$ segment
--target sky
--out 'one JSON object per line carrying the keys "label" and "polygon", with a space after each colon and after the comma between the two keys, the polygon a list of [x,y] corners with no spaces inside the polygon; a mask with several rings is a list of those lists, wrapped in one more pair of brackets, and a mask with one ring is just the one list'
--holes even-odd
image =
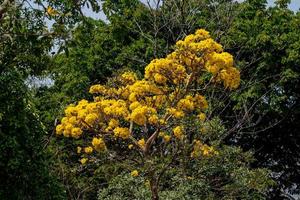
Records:
{"label": "sky", "polygon": [[[300,6],[300,0],[291,0],[291,4],[289,5],[289,9],[291,9],[291,10],[295,11],[299,10]],[[269,5],[273,6],[275,1],[276,0],[268,0]]]}

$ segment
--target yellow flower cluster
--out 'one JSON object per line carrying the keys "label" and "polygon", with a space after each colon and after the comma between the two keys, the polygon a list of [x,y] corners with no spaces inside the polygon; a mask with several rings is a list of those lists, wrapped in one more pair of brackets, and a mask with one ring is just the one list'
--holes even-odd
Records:
{"label": "yellow flower cluster", "polygon": [[123,73],[120,77],[120,78],[124,85],[125,84],[130,84],[130,85],[134,83],[138,80],[137,77],[137,75],[135,73],[131,72],[127,72]]}
{"label": "yellow flower cluster", "polygon": [[87,158],[82,158],[80,161],[82,165],[85,165],[88,160]]}
{"label": "yellow flower cluster", "polygon": [[205,121],[206,117],[207,116],[203,113],[200,113],[198,116],[198,117],[201,122]]}
{"label": "yellow flower cluster", "polygon": [[84,100],[83,100],[79,102],[77,106],[75,106],[72,104],[65,109],[65,117],[63,117],[60,124],[56,126],[56,133],[59,135],[63,134],[66,137],[72,137],[78,139],[82,135],[83,131],[83,129],[87,128],[88,126],[92,126],[96,123],[99,118],[99,109],[98,109],[96,104],[94,103],[88,103],[88,101]]}
{"label": "yellow flower cluster", "polygon": [[158,122],[158,118],[156,114],[157,113],[155,109],[151,107],[147,106],[143,106],[136,101],[130,105],[130,110],[131,108],[132,112],[130,115],[130,119],[137,124],[141,126],[147,123],[147,117],[150,124],[155,124]]}
{"label": "yellow flower cluster", "polygon": [[[170,79],[169,83],[173,83],[177,84],[181,81],[177,81],[176,77],[182,78],[182,74],[184,74],[184,77],[191,73],[198,74],[205,70],[213,75],[216,82],[223,82],[225,87],[230,89],[234,89],[238,87],[240,82],[240,75],[238,70],[234,66],[233,58],[231,54],[224,52],[222,46],[209,37],[210,36],[208,32],[202,29],[198,29],[195,34],[188,35],[184,40],[179,40],[176,44],[177,49],[172,53],[168,55],[166,59],[158,59],[151,62],[146,68],[145,74],[145,78],[154,80],[160,84],[165,84]],[[177,66],[179,65],[183,67],[180,71],[184,73],[177,73]],[[166,79],[159,77],[161,76],[166,78]]]}
{"label": "yellow flower cluster", "polygon": [[169,135],[165,135],[164,134],[163,139],[167,144],[171,139],[171,136]]}
{"label": "yellow flower cluster", "polygon": [[184,134],[184,127],[182,126],[178,126],[173,129],[173,133],[176,138],[181,140],[182,138],[183,140]]}
{"label": "yellow flower cluster", "polygon": [[59,135],[63,134],[66,137],[72,137],[77,139],[81,136],[82,132],[82,130],[80,128],[76,127],[77,123],[78,123],[76,119],[75,121],[74,118],[69,118],[65,117],[62,119],[62,123],[56,126],[56,133]]}
{"label": "yellow flower cluster", "polygon": [[[185,128],[177,124],[182,124],[184,116],[195,115],[194,119],[202,121],[206,120],[205,110],[208,108],[208,103],[204,96],[198,93],[199,89],[203,91],[201,87],[212,82],[221,83],[227,88],[232,89],[237,88],[240,82],[240,75],[238,70],[234,66],[233,57],[229,53],[223,52],[222,46],[210,38],[209,33],[203,29],[199,29],[194,33],[177,42],[175,50],[164,58],[156,59],[146,66],[143,80],[138,78],[134,72],[125,72],[109,82],[110,86],[97,84],[90,87],[89,92],[94,95],[94,100],[90,102],[86,100],[82,100],[76,105],[69,105],[65,110],[65,117],[63,117],[60,124],[56,126],[56,131],[58,135],[76,138],[87,137],[92,145],[84,148],[79,147],[76,152],[80,153],[91,154],[94,150],[98,151],[102,151],[106,150],[105,140],[110,142],[117,138],[126,140],[129,149],[136,150],[145,150],[147,144],[156,144],[149,140],[151,135],[157,130],[163,130],[170,134],[160,134],[164,144],[170,145],[173,137],[179,139],[173,141],[185,140]],[[195,142],[193,155],[209,155],[215,152],[213,148],[199,142]],[[207,73],[211,75],[210,82],[200,78]],[[141,148],[134,148],[133,144]],[[175,126],[172,131],[169,129]],[[87,160],[82,161],[83,165]],[[136,138],[143,138],[139,140]]]}
{"label": "yellow flower cluster", "polygon": [[194,110],[194,106],[193,97],[191,95],[187,95],[185,98],[181,99],[180,100],[177,105],[177,106],[179,110],[188,111],[192,111]]}
{"label": "yellow flower cluster", "polygon": [[96,151],[102,151],[106,150],[106,146],[102,138],[93,138],[92,143],[93,146]]}
{"label": "yellow flower cluster", "polygon": [[162,59],[156,59],[154,60],[146,67],[145,72],[145,78],[154,81],[158,84],[162,84],[163,85],[169,82],[174,84],[178,84],[183,83],[187,75],[185,67],[179,64],[174,60],[170,58],[164,58]]}
{"label": "yellow flower cluster", "polygon": [[84,151],[86,154],[91,154],[93,152],[93,148],[89,146],[90,147],[86,147],[85,146]]}
{"label": "yellow flower cluster", "polygon": [[98,94],[96,93],[100,94],[104,94],[106,90],[107,90],[105,86],[98,84],[96,85],[91,86],[89,92],[92,94]]}
{"label": "yellow flower cluster", "polygon": [[49,16],[56,16],[60,13],[59,12],[50,6],[48,6],[46,11]]}
{"label": "yellow flower cluster", "polygon": [[207,156],[218,155],[218,152],[211,146],[206,145],[208,144],[204,144],[200,141],[198,140],[195,140],[194,143],[194,148],[191,154],[191,157],[196,158],[202,156],[200,155]]}
{"label": "yellow flower cluster", "polygon": [[136,177],[140,174],[139,173],[137,170],[133,170],[131,173],[131,176]]}
{"label": "yellow flower cluster", "polygon": [[159,89],[159,87],[158,86],[148,81],[144,80],[139,80],[141,81],[136,81],[132,86],[131,84],[128,88],[129,92],[128,100],[132,102],[139,100],[140,101],[142,97],[153,95],[159,95],[164,93]]}
{"label": "yellow flower cluster", "polygon": [[167,113],[168,113],[178,119],[184,117],[185,115],[183,111],[175,109],[176,108],[167,108]]}
{"label": "yellow flower cluster", "polygon": [[80,154],[82,150],[82,148],[78,146],[77,149],[77,153]]}
{"label": "yellow flower cluster", "polygon": [[104,114],[112,117],[116,117],[127,118],[129,114],[128,108],[127,107],[127,103],[123,100],[107,99],[109,100],[102,100],[98,102],[101,107]]}
{"label": "yellow flower cluster", "polygon": [[[183,98],[178,101],[176,108],[170,107],[172,108],[167,108],[166,112],[178,119],[179,119],[184,117],[186,112],[198,111],[200,115],[200,113],[208,108],[208,104],[206,100],[202,95],[196,94],[195,96],[189,95],[187,95]],[[202,119],[203,117],[203,112],[202,114]]]}
{"label": "yellow flower cluster", "polygon": [[226,88],[235,89],[239,86],[240,82],[240,74],[238,70],[234,67],[233,66],[234,64],[232,55],[226,52],[221,52],[223,53],[213,53],[209,56],[209,60],[206,64],[206,67],[207,71],[211,72],[215,77],[216,75],[216,81],[220,81],[219,82],[223,81],[224,85]]}
{"label": "yellow flower cluster", "polygon": [[128,128],[118,127],[113,130],[115,136],[118,137],[123,138],[121,139],[126,139],[130,136],[130,132]]}
{"label": "yellow flower cluster", "polygon": [[145,145],[145,139],[143,138],[139,140],[138,139],[138,144],[141,149],[144,149]]}

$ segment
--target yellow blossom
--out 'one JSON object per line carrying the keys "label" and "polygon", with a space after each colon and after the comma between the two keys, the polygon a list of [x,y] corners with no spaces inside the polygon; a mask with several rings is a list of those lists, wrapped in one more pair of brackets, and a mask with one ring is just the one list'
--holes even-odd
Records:
{"label": "yellow blossom", "polygon": [[173,129],[174,136],[178,139],[183,139],[184,135],[183,130],[184,129],[183,126],[178,126]]}
{"label": "yellow blossom", "polygon": [[218,152],[211,146],[206,145],[208,144],[203,144],[201,141],[197,140],[195,140],[194,143],[194,148],[191,154],[191,157],[195,158],[200,156],[202,155],[208,157],[214,155],[218,155]]}
{"label": "yellow blossom", "polygon": [[148,119],[149,123],[152,124],[157,124],[159,119],[157,115],[151,115]]}
{"label": "yellow blossom", "polygon": [[141,106],[141,105],[138,101],[134,101],[136,102],[131,103],[129,107],[130,109],[131,110],[137,109],[136,108]]}
{"label": "yellow blossom", "polygon": [[165,132],[160,131],[159,133],[159,137],[163,137],[165,134]]}
{"label": "yellow blossom", "polygon": [[136,177],[140,174],[139,173],[137,170],[133,170],[131,173],[131,176]]}
{"label": "yellow blossom", "polygon": [[193,97],[189,95],[188,95],[183,99],[182,99],[178,102],[177,106],[179,110],[189,111],[193,111],[194,110],[194,106]]}
{"label": "yellow blossom", "polygon": [[200,113],[198,116],[199,120],[203,122],[204,120],[205,122],[206,117],[207,116],[203,113]]}
{"label": "yellow blossom", "polygon": [[[137,106],[132,112],[130,116],[130,119],[134,122],[139,125],[144,125],[147,121],[147,115],[155,114],[156,112],[156,110],[154,108],[146,106]],[[154,115],[151,115],[153,116],[149,118],[149,122],[154,124],[158,122],[158,117]]]}
{"label": "yellow blossom", "polygon": [[115,136],[118,137],[123,138],[121,139],[126,139],[130,136],[130,132],[128,128],[127,128],[118,127],[113,130]]}
{"label": "yellow blossom", "polygon": [[111,119],[109,122],[108,126],[112,129],[118,127],[119,123],[119,121],[115,119]]}
{"label": "yellow blossom", "polygon": [[85,119],[85,122],[90,125],[94,124],[95,123],[97,119],[97,115],[93,113],[89,114],[88,114]]}
{"label": "yellow blossom", "polygon": [[137,75],[133,72],[126,72],[122,74],[121,77],[122,81],[126,83],[127,84],[132,84],[137,81]]}
{"label": "yellow blossom", "polygon": [[105,86],[98,84],[96,85],[94,85],[90,87],[89,93],[93,94],[98,93],[105,93],[106,89]]}
{"label": "yellow blossom", "polygon": [[154,76],[154,79],[157,83],[161,84],[165,84],[167,82],[167,78],[164,76],[158,73],[157,72]]}
{"label": "yellow blossom", "polygon": [[85,165],[88,160],[87,158],[83,158],[81,159],[80,160],[81,164],[84,165]]}
{"label": "yellow blossom", "polygon": [[68,121],[69,123],[73,124],[73,125],[77,123],[77,120],[75,116],[73,116],[69,118]]}
{"label": "yellow blossom", "polygon": [[76,107],[72,104],[68,106],[65,110],[65,115],[68,117],[72,117],[70,116],[76,115],[77,111]]}
{"label": "yellow blossom", "polygon": [[64,128],[62,124],[60,124],[56,126],[56,134],[61,135],[63,132]]}
{"label": "yellow blossom", "polygon": [[201,110],[206,110],[208,108],[208,104],[204,96],[197,94],[196,96],[195,94],[194,100],[195,106]]}
{"label": "yellow blossom", "polygon": [[83,109],[82,109],[78,111],[78,113],[77,117],[82,120],[84,120],[87,115],[87,110]]}
{"label": "yellow blossom", "polygon": [[145,147],[145,139],[143,138],[139,140],[138,139],[138,144],[143,150]]}
{"label": "yellow blossom", "polygon": [[77,153],[80,154],[82,150],[82,148],[78,146],[77,149]]}
{"label": "yellow blossom", "polygon": [[80,137],[82,134],[82,130],[80,128],[76,127],[74,128],[73,128],[71,133],[72,137],[76,138],[76,139]]}
{"label": "yellow blossom", "polygon": [[67,117],[63,117],[61,121],[62,124],[66,124],[68,122],[68,118]]}
{"label": "yellow blossom", "polygon": [[65,126],[65,130],[70,130],[70,132],[73,128],[73,125],[69,123],[68,122]]}
{"label": "yellow blossom", "polygon": [[171,140],[171,136],[169,135],[164,135],[163,138],[166,143],[167,143]]}
{"label": "yellow blossom", "polygon": [[169,113],[174,116],[174,117],[178,119],[184,117],[185,115],[183,111],[181,110],[180,110],[173,108],[168,108],[167,111]]}
{"label": "yellow blossom", "polygon": [[64,137],[70,137],[71,135],[71,130],[69,129],[64,129],[63,133]]}
{"label": "yellow blossom", "polygon": [[85,147],[84,150],[85,153],[90,154],[93,152],[93,148],[89,146],[90,147]]}
{"label": "yellow blossom", "polygon": [[57,10],[54,9],[50,6],[48,6],[47,9],[47,14],[50,16],[55,16],[59,14]]}
{"label": "yellow blossom", "polygon": [[93,138],[92,143],[93,146],[96,151],[102,151],[106,150],[106,146],[102,138]]}

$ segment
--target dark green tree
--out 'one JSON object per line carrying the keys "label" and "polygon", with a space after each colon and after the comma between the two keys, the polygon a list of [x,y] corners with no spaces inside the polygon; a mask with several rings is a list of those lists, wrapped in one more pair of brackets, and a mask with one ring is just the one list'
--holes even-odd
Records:
{"label": "dark green tree", "polygon": [[227,32],[228,34],[220,39],[226,44],[228,51],[235,53],[235,57],[238,58],[240,67],[242,71],[242,77],[243,83],[239,92],[234,95],[231,99],[237,102],[229,106],[227,121],[231,121],[232,110],[235,110],[236,116],[240,121],[234,125],[236,133],[226,139],[232,142],[241,145],[245,150],[252,149],[257,160],[252,167],[267,167],[273,171],[274,178],[277,182],[277,186],[270,193],[270,199],[277,198],[285,198],[291,194],[295,194],[299,193],[299,168],[297,164],[300,158],[298,153],[298,148],[300,143],[298,131],[299,127],[299,46],[299,13],[294,13],[286,8],[287,4],[282,4],[283,1],[278,1],[276,6],[272,8],[260,7],[266,3],[258,0],[256,5],[251,1],[247,1],[241,4],[239,13]]}
{"label": "dark green tree", "polygon": [[21,2],[0,1],[0,9],[1,13],[0,20],[0,98],[0,177],[0,199],[59,199],[64,198],[64,192],[58,183],[56,177],[50,174],[49,166],[51,163],[51,156],[45,148],[46,144],[44,140],[45,132],[44,128],[38,116],[29,91],[25,81],[28,76],[39,74],[44,69],[44,65],[49,59],[47,52],[51,45],[51,39],[44,35],[44,25],[41,20],[42,13],[27,9]]}

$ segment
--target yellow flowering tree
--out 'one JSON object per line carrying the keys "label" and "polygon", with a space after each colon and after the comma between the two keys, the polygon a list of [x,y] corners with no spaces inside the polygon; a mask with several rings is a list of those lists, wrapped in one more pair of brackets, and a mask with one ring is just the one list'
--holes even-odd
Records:
{"label": "yellow flowering tree", "polygon": [[222,85],[229,90],[237,88],[240,82],[240,72],[235,68],[232,55],[223,51],[222,46],[212,39],[207,31],[200,29],[176,43],[175,50],[164,58],[154,59],[145,69],[144,79],[139,79],[134,72],[125,72],[116,77],[107,85],[94,85],[90,87],[90,93],[94,95],[94,101],[81,100],[76,104],[69,105],[65,110],[65,115],[56,129],[56,134],[75,139],[82,139],[85,145],[77,147],[77,152],[80,156],[80,162],[84,165],[90,162],[95,162],[97,157],[107,155],[107,159],[114,159],[120,162],[128,162],[132,177],[145,176],[149,183],[153,199],[158,199],[158,188],[160,180],[165,171],[175,164],[179,165],[203,157],[209,157],[219,154],[217,149],[201,139],[205,131],[201,124],[207,121],[205,113],[209,105],[205,97],[205,91],[209,85]]}

